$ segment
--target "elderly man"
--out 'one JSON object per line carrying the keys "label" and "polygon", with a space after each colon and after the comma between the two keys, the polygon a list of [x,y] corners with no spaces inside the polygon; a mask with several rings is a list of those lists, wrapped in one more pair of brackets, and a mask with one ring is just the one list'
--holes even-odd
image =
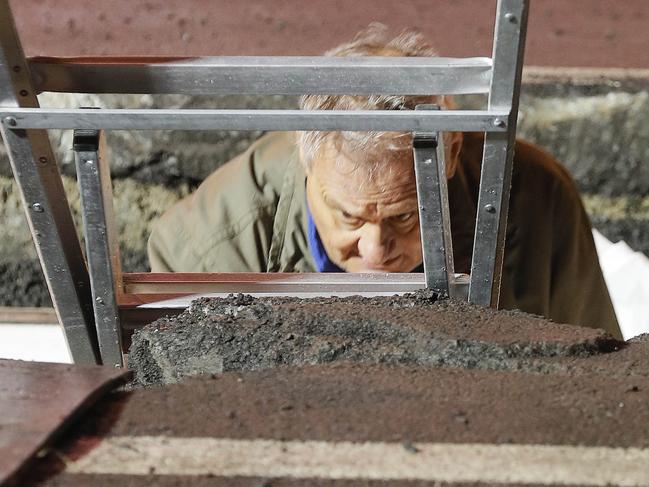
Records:
{"label": "elderly man", "polygon": [[[244,153],[212,173],[195,192],[171,208],[158,221],[150,237],[148,248],[152,272],[409,272],[421,269],[422,259],[410,133],[303,132],[269,134],[261,138]],[[548,154],[530,144],[518,141],[516,147],[500,306],[542,315],[560,322],[603,328],[615,336],[621,336],[595,251],[590,224],[570,175]],[[469,273],[472,249],[483,142],[481,134],[446,133],[445,141],[454,252],[456,271]],[[389,40],[384,29],[373,25],[351,42],[326,53],[333,56],[434,56],[432,48],[416,33],[408,32]],[[373,96],[306,96],[301,98],[302,109],[414,109],[417,104],[435,103],[447,109],[453,106],[449,97]]]}

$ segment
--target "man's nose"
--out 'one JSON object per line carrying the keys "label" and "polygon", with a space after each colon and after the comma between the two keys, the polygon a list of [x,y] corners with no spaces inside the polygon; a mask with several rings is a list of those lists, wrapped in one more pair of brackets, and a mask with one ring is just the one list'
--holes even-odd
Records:
{"label": "man's nose", "polygon": [[391,254],[394,246],[394,241],[390,234],[389,230],[380,224],[367,223],[363,226],[358,243],[358,248],[360,256],[365,263],[370,266],[375,266],[380,265],[391,258]]}

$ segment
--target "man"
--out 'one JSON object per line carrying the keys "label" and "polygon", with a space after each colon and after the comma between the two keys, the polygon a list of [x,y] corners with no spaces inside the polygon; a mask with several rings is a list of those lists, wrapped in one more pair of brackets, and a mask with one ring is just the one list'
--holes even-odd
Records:
{"label": "man", "polygon": [[[167,211],[156,225],[148,242],[152,272],[219,272],[408,272],[418,269],[422,263],[411,133],[302,132],[269,134],[261,138],[245,152],[210,175],[195,192]],[[603,328],[616,337],[622,338],[597,259],[588,218],[570,176],[549,154],[521,140],[516,146],[501,295],[501,307],[539,314],[560,322]],[[470,268],[483,142],[481,134],[445,133],[445,144],[456,271],[468,273]],[[335,56],[434,56],[433,50],[418,33],[404,33],[390,41],[383,26],[372,25],[352,42],[326,53]],[[447,97],[309,95],[301,98],[302,109],[414,109],[417,104],[432,103],[452,109],[452,100]]]}

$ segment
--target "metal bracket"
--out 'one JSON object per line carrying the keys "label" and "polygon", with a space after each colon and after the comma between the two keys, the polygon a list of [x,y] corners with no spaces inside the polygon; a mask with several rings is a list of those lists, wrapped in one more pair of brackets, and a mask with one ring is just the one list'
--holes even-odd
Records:
{"label": "metal bracket", "polygon": [[[454,269],[453,252],[448,196],[444,145],[442,136],[440,132],[427,133],[415,132],[413,136],[413,150],[417,190],[422,251],[426,286],[449,295],[451,294],[451,285],[455,277]],[[438,105],[418,105],[415,110],[440,110]]]}
{"label": "metal bracket", "polygon": [[73,144],[82,211],[83,225],[95,320],[100,353],[103,364],[107,365],[122,366],[123,362],[118,303],[118,291],[115,276],[115,265],[119,270],[119,252],[112,226],[112,194],[109,168],[106,161],[100,159],[100,131],[86,130],[74,130]]}

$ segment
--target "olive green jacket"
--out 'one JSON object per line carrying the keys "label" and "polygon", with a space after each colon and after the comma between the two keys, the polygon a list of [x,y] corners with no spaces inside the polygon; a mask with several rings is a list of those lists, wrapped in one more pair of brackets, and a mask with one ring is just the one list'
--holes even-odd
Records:
{"label": "olive green jacket", "polygon": [[[306,177],[295,146],[293,133],[274,133],[261,138],[245,152],[211,174],[196,191],[166,211],[155,225],[148,244],[151,269],[155,272],[315,272],[315,265],[308,246],[305,185]],[[617,338],[621,335],[599,264],[588,219],[575,186],[567,171],[548,154],[526,142],[518,141],[516,146],[500,303],[504,309],[518,309],[547,317],[557,322],[604,328]],[[456,272],[469,273],[474,232],[482,150],[482,135],[466,133],[455,177],[448,180]]]}

